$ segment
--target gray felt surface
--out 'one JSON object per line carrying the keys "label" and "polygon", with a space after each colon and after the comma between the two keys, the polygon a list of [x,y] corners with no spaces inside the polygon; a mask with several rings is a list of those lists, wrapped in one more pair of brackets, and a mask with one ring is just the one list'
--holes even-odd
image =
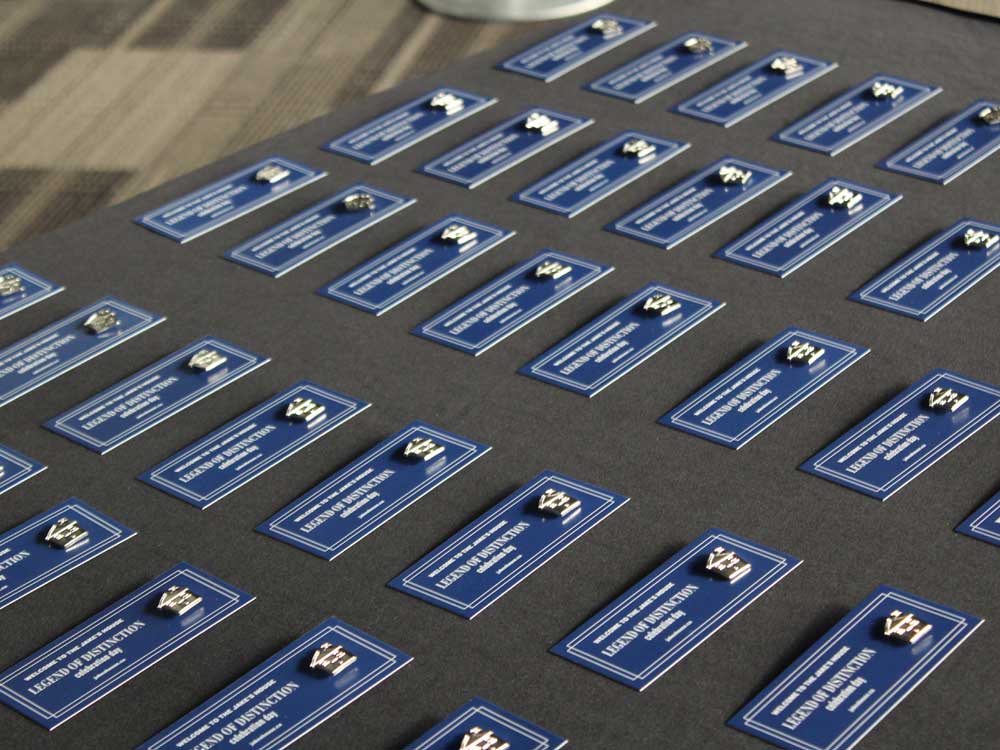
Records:
{"label": "gray felt surface", "polygon": [[[186,560],[256,594],[259,600],[50,734],[7,708],[0,711],[0,746],[14,748],[130,748],[155,733],[331,613],[413,654],[413,664],[296,744],[296,748],[399,748],[476,694],[568,737],[572,749],[754,747],[763,743],[723,725],[726,719],[877,584],[890,583],[981,616],[987,623],[861,743],[864,748],[996,747],[1000,549],[952,532],[954,526],[999,488],[1000,424],[990,425],[884,504],[796,470],[804,459],[931,368],[946,367],[997,384],[997,275],[980,284],[929,323],[921,323],[847,301],[846,296],[896,258],[962,216],[999,221],[996,158],[943,187],[876,170],[872,164],[977,97],[997,95],[1000,24],[917,5],[879,0],[667,3],[639,0],[617,10],[660,20],[660,27],[549,85],[491,69],[522,43],[331,115],[12,251],[11,258],[68,286],[67,291],[3,322],[2,340],[9,343],[109,292],[169,316],[167,322],[3,409],[0,440],[51,466],[47,472],[0,498],[0,528],[7,528],[75,494],[139,531],[139,536],[1,612],[0,664],[13,663],[177,561]],[[566,632],[712,524],[805,558],[805,564],[641,695],[546,652]],[[471,623],[383,586],[405,566],[536,473],[548,467],[631,496],[632,501]],[[256,524],[373,444],[417,417],[491,444],[494,451],[330,564],[253,531]],[[374,402],[371,409],[203,513],[134,479],[140,472],[301,377]],[[657,424],[660,414],[772,335],[792,323],[870,346],[872,353],[738,453]],[[42,429],[40,423],[174,349],[210,332],[271,356],[272,363],[102,458]],[[516,374],[518,366],[651,279],[726,301],[728,306],[591,401]],[[410,328],[500,271],[546,245],[612,264],[617,271],[476,359],[413,336]],[[312,293],[321,284],[450,210],[516,229],[519,235],[379,319]],[[713,258],[711,252],[792,198],[835,174],[905,195],[901,202],[783,281]],[[603,224],[727,152],[795,171],[791,179],[669,252],[601,231]],[[221,259],[224,250],[360,178],[420,199],[417,205],[276,281]],[[328,169],[329,177],[183,247],[133,225],[130,218],[272,152]],[[508,201],[514,191],[628,126],[692,142],[690,150],[572,221]],[[772,132],[879,70],[943,86],[944,93],[834,159],[771,142]],[[596,124],[472,192],[413,172],[423,161],[535,103],[594,117]],[[442,82],[496,95],[501,103],[375,168],[321,152],[317,144]],[[728,130],[664,111],[668,107],[780,45],[841,63],[839,69]],[[580,91],[580,84],[692,28],[744,39],[751,47],[640,106]]]}

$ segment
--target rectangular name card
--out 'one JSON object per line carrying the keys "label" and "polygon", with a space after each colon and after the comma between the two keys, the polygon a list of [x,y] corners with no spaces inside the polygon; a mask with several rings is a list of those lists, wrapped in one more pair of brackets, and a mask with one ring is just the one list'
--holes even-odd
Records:
{"label": "rectangular name card", "polygon": [[592,17],[530,48],[499,64],[497,68],[543,80],[547,83],[649,30],[656,26],[656,22],[634,19],[612,14],[601,14]]}
{"label": "rectangular name card", "polygon": [[252,596],[186,563],[181,563],[69,631],[54,641],[0,674],[0,701],[46,728],[52,730],[254,600]]}
{"label": "rectangular name card", "polygon": [[474,750],[558,750],[568,744],[566,740],[491,703],[480,698],[475,698],[405,748],[405,750],[452,750],[466,748]]}
{"label": "rectangular name card", "polygon": [[612,271],[613,267],[593,262],[551,250],[545,250],[456,302],[428,321],[413,329],[412,333],[476,356],[481,354],[514,332]]}
{"label": "rectangular name card", "polygon": [[923,321],[927,321],[1000,266],[1000,226],[970,219],[963,219],[918,247],[849,297],[850,299]]}
{"label": "rectangular name card", "polygon": [[561,551],[627,502],[629,498],[554,472],[544,472],[437,547],[387,585],[469,619],[474,618]]}
{"label": "rectangular name card", "polygon": [[934,370],[875,412],[800,467],[805,471],[884,501],[996,417],[1000,411],[1000,389],[946,370]]}
{"label": "rectangular name card", "polygon": [[811,58],[784,50],[778,50],[727,77],[715,85],[676,106],[673,111],[727,127],[734,125],[763,108],[806,85],[836,68],[838,63]]}
{"label": "rectangular name card", "polygon": [[909,145],[879,163],[880,168],[944,185],[974,166],[1000,148],[1000,101],[982,99],[975,102],[961,112],[930,130]]}
{"label": "rectangular name card", "polygon": [[592,397],[665,347],[674,340],[723,307],[723,303],[652,282],[520,369],[520,373],[564,388],[588,397]]}
{"label": "rectangular name card", "polygon": [[626,100],[638,104],[654,96],[746,47],[746,43],[699,32],[691,32],[677,37],[586,85],[586,90]]}
{"label": "rectangular name card", "polygon": [[799,565],[799,559],[718,529],[710,529],[670,558],[554,646],[552,652],[634,689],[644,690]]}
{"label": "rectangular name card", "polygon": [[777,133],[774,137],[777,141],[833,156],[838,154],[940,93],[941,88],[886,75],[875,75]]}
{"label": "rectangular name card", "polygon": [[77,499],[71,498],[0,535],[0,610],[134,536],[135,532]]}
{"label": "rectangular name card", "polygon": [[419,171],[472,189],[534,155],[550,147],[591,124],[593,119],[558,112],[544,108],[532,108],[523,112],[425,164]]}
{"label": "rectangular name card", "polygon": [[684,151],[690,144],[666,139],[635,131],[627,131],[587,152],[513,196],[514,200],[568,217],[573,217]]}
{"label": "rectangular name card", "polygon": [[665,249],[669,249],[748,202],[790,176],[792,172],[775,169],[734,157],[726,157],[709,165],[606,227],[607,230],[649,243]]}
{"label": "rectangular name card", "polygon": [[45,470],[46,466],[6,446],[0,445],[0,495]]}
{"label": "rectangular name card", "polygon": [[0,350],[0,407],[8,404],[27,393],[162,322],[165,318],[112,297],[105,298],[53,323],[25,338]]}
{"label": "rectangular name card", "polygon": [[364,184],[358,183],[316,204],[285,221],[226,252],[227,259],[276,278],[281,276],[347,239],[376,224],[414,203],[415,199],[399,195]]}
{"label": "rectangular name card", "polygon": [[202,509],[208,507],[324,435],[370,406],[367,402],[341,394],[307,381],[302,381],[212,432],[185,449],[142,474],[139,480]]}
{"label": "rectangular name card", "polygon": [[9,263],[0,266],[0,319],[3,319],[34,304],[63,291],[64,287],[31,272],[16,263]]}
{"label": "rectangular name card", "polygon": [[346,303],[379,316],[504,241],[514,236],[515,232],[474,220],[460,214],[452,214],[395,244],[318,291],[321,296]]}
{"label": "rectangular name card", "polygon": [[741,448],[845,370],[869,353],[869,349],[792,326],[770,340],[659,419],[659,423],[737,449]]}
{"label": "rectangular name card", "polygon": [[312,489],[257,527],[258,531],[330,561],[393,518],[490,450],[489,446],[417,421],[383,441]]}
{"label": "rectangular name card", "polygon": [[821,184],[810,192],[795,200],[749,231],[716,252],[714,256],[783,278],[826,250],[839,240],[867,222],[901,199],[900,195],[891,194],[844,180],[832,179]]}
{"label": "rectangular name card", "polygon": [[889,586],[880,586],[803,654],[756,697],[728,721],[729,725],[787,750],[850,750],[983,623],[979,618]]}
{"label": "rectangular name card", "polygon": [[496,98],[476,94],[452,87],[445,87],[431,90],[425,95],[406,103],[331,141],[323,146],[325,150],[361,161],[374,166],[458,122],[463,120],[496,103]]}
{"label": "rectangular name card", "polygon": [[100,454],[108,452],[254,370],[271,360],[214,337],[205,337],[164,358],[45,423],[46,428]]}
{"label": "rectangular name card", "polygon": [[273,156],[257,162],[211,184],[136,218],[136,223],[180,243],[184,243],[245,215],[294,191],[324,177],[326,173],[278,156]]}
{"label": "rectangular name card", "polygon": [[957,527],[956,531],[995,545],[1000,546],[1000,493],[997,493],[988,501]]}
{"label": "rectangular name card", "polygon": [[252,748],[256,750],[283,750],[407,665],[413,659],[409,655],[332,616],[273,655],[197,708],[140,746],[139,750],[204,750],[215,747]]}

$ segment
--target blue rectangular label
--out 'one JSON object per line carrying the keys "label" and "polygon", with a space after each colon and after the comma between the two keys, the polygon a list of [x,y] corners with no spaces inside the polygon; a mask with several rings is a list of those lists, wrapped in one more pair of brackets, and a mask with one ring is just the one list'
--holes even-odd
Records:
{"label": "blue rectangular label", "polygon": [[11,263],[0,266],[0,319],[3,319],[34,304],[63,291],[64,287],[31,272],[18,264]]}
{"label": "blue rectangular label", "polygon": [[[258,531],[285,542],[330,561],[367,536],[490,450],[489,446],[417,421],[391,436],[328,478],[257,527]],[[421,448],[420,441],[429,441],[434,445]]]}
{"label": "blue rectangular label", "polygon": [[0,495],[45,470],[46,466],[8,447],[0,445]]}
{"label": "blue rectangular label", "polygon": [[[433,318],[414,329],[414,334],[477,356],[557,305],[612,271],[613,267],[593,262],[551,250],[545,250],[454,303]],[[556,268],[553,274],[543,274],[545,268]]]}
{"label": "blue rectangular label", "polygon": [[998,493],[977,510],[957,527],[956,531],[981,540],[1000,546],[1000,493]]}
{"label": "blue rectangular label", "polygon": [[[370,406],[367,402],[340,394],[307,381],[302,381],[203,437],[187,448],[142,474],[138,479],[199,508],[205,509]],[[316,416],[310,419],[305,416],[311,409]]]}
{"label": "blue rectangular label", "polygon": [[852,295],[850,299],[923,321],[927,321],[992,272],[1000,263],[1000,226],[974,220],[964,219],[915,249]]}
{"label": "blue rectangular label", "polygon": [[[437,605],[467,619],[472,619],[565,548],[627,502],[629,498],[554,472],[544,472],[429,553],[389,583],[390,587]],[[562,493],[577,504],[564,515],[550,514],[540,508],[540,501],[551,493]]]}
{"label": "blue rectangular label", "polygon": [[[46,428],[101,454],[108,452],[238,379],[271,360],[214,337],[206,337],[162,359],[45,423]],[[211,368],[206,370],[195,365],[192,358],[206,353],[216,353]]]}
{"label": "blue rectangular label", "polygon": [[512,236],[515,232],[474,220],[460,214],[452,214],[390,247],[318,291],[320,295],[351,305],[379,316]]}
{"label": "blue rectangular label", "polygon": [[[135,535],[135,532],[77,499],[70,499],[0,535],[0,610],[91,560]],[[76,532],[80,541],[67,541],[60,545],[45,540],[53,526],[65,521],[68,526],[75,523],[82,532]]]}
{"label": "blue rectangular label", "polygon": [[[786,206],[714,254],[717,257],[783,278],[826,250],[840,239],[864,224],[898,201],[902,197],[844,180],[830,179]],[[847,203],[836,203],[832,191],[850,191],[836,193]],[[857,200],[856,204],[850,206],[850,200]]]}
{"label": "blue rectangular label", "polygon": [[784,50],[778,50],[732,74],[715,85],[676,106],[673,111],[727,127],[731,126],[836,68],[838,63],[811,58]]}
{"label": "blue rectangular label", "polygon": [[[718,529],[710,529],[670,558],[554,646],[552,652],[639,691],[644,690],[799,565],[799,559]],[[718,575],[707,568],[714,556],[731,553],[750,568],[732,580]]]}
{"label": "blue rectangular label", "polygon": [[792,326],[763,345],[659,419],[659,423],[737,449],[741,448],[845,370],[869,353],[869,349]]}
{"label": "blue rectangular label", "polygon": [[405,750],[452,750],[468,746],[467,737],[474,740],[476,729],[486,732],[492,731],[501,745],[507,750],[558,750],[567,744],[567,740],[517,716],[481,698],[475,698],[406,747]]}
{"label": "blue rectangular label", "polygon": [[476,94],[452,87],[442,87],[429,92],[425,95],[406,103],[331,141],[323,146],[325,150],[361,161],[370,165],[375,165],[403,151],[413,145],[479,112],[495,103],[495,98]]}
{"label": "blue rectangular label", "polygon": [[[202,750],[217,746],[252,748],[256,750],[283,750],[407,665],[413,659],[409,655],[332,616],[245,674],[229,686],[140,746],[138,750]],[[315,653],[328,644],[341,647],[356,660],[336,676],[311,666]]]}
{"label": "blue rectangular label", "polygon": [[883,169],[904,174],[940,184],[946,184],[1000,149],[1000,122],[991,124],[981,115],[1000,108],[1000,102],[982,99],[975,102],[961,112],[922,135],[918,139],[878,164]]}
{"label": "blue rectangular label", "polygon": [[942,88],[887,75],[876,75],[863,82],[777,133],[774,138],[780,142],[835,156],[938,94]]}
{"label": "blue rectangular label", "polygon": [[[982,624],[982,619],[886,585],[879,587],[802,655],[755,698],[728,721],[729,725],[789,750],[850,750]],[[908,615],[931,628],[911,644],[904,634],[894,638],[884,632],[899,633],[898,618]]]}
{"label": "blue rectangular label", "polygon": [[652,21],[645,21],[612,14],[601,14],[592,17],[528,49],[501,63],[498,68],[549,82],[643,33],[655,27],[656,23]]}
{"label": "blue rectangular label", "polygon": [[[27,393],[162,322],[164,317],[131,305],[114,297],[105,297],[97,302],[53,323],[0,351],[0,406],[6,405]],[[88,320],[94,325],[93,329],[88,327]]]}
{"label": "blue rectangular label", "polygon": [[[627,131],[587,152],[513,196],[514,200],[568,217],[573,217],[687,149],[691,144],[666,139],[635,131]],[[626,143],[634,150],[626,153]]]}
{"label": "blue rectangular label", "polygon": [[883,501],[995,418],[1000,412],[1000,389],[946,370],[934,370],[802,465],[801,469]]}
{"label": "blue rectangular label", "polygon": [[[358,183],[314,205],[272,228],[248,240],[225,253],[227,259],[276,278],[303,264],[334,246],[413,204],[415,199],[391,193],[362,183]],[[361,197],[370,201],[371,207],[352,208],[348,206],[349,200]]]}
{"label": "blue rectangular label", "polygon": [[[254,597],[192,566],[181,563],[69,631],[59,638],[0,674],[0,701],[50,730],[58,726],[252,601]],[[170,587],[185,588],[201,600],[179,615],[158,607]]]}
{"label": "blue rectangular label", "polygon": [[153,231],[182,243],[189,241],[240,217],[325,176],[326,172],[314,169],[281,157],[273,156],[257,162],[211,184],[136,218],[135,222]]}
{"label": "blue rectangular label", "polygon": [[[774,169],[734,157],[726,157],[709,165],[606,227],[610,231],[634,238],[666,249],[670,249],[707,226],[720,219],[790,176],[790,171]],[[719,173],[724,169],[751,173],[745,182],[725,182]]]}
{"label": "blue rectangular label", "polygon": [[[600,77],[586,86],[587,90],[615,97],[638,104],[654,96],[746,47],[746,43],[699,32],[691,32],[677,37],[632,61]],[[702,43],[699,47],[692,48],[684,44],[692,38]],[[708,42],[708,49],[704,48],[704,42]]]}
{"label": "blue rectangular label", "polygon": [[656,283],[651,283],[632,295],[520,369],[521,373],[589,397],[593,396],[654,355],[674,340],[723,307],[723,303]]}
{"label": "blue rectangular label", "polygon": [[425,164],[419,171],[472,189],[593,123],[592,119],[558,112],[544,108],[532,108],[523,112]]}

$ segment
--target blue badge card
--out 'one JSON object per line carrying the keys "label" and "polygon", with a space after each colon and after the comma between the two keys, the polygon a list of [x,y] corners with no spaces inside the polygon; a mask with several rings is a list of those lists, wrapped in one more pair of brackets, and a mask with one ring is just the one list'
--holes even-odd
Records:
{"label": "blue badge card", "polygon": [[138,589],[0,674],[0,701],[50,730],[55,728],[254,600],[252,596],[192,566],[181,563]]}
{"label": "blue badge card", "polygon": [[666,139],[635,131],[625,132],[587,152],[513,196],[514,200],[568,217],[573,217],[684,151],[690,144]]}
{"label": "blue badge card", "polygon": [[0,610],[134,536],[135,532],[77,499],[72,498],[36,516],[0,535]]}
{"label": "blue badge card", "polygon": [[162,322],[165,318],[112,297],[107,297],[53,323],[25,338],[0,350],[0,407],[8,404],[27,393]]}
{"label": "blue badge card", "polygon": [[981,540],[1000,546],[1000,492],[994,496],[957,527],[956,531]]}
{"label": "blue badge card", "polygon": [[800,469],[884,501],[1000,414],[1000,389],[946,370],[934,370],[802,465]]}
{"label": "blue badge card", "polygon": [[3,319],[34,304],[63,291],[64,287],[48,280],[29,271],[18,264],[9,263],[0,266],[0,319]]}
{"label": "blue badge card", "polygon": [[370,406],[367,402],[343,395],[307,381],[301,381],[202,438],[187,448],[142,474],[138,479],[203,510],[327,433]]}
{"label": "blue badge card", "polygon": [[140,746],[138,750],[204,750],[215,747],[252,748],[256,750],[283,750],[407,665],[413,659],[409,655],[336,618],[332,617],[283,648],[197,708]]}
{"label": "blue badge card", "polygon": [[970,219],[963,219],[915,249],[853,294],[850,299],[923,321],[927,321],[992,272],[1000,263],[1000,226]]}
{"label": "blue badge card", "polygon": [[433,550],[390,582],[390,586],[468,619],[475,617],[549,560],[627,502],[629,498],[554,472],[544,472]]}
{"label": "blue badge card", "polygon": [[480,748],[487,750],[494,748],[509,750],[558,750],[567,744],[567,740],[517,716],[481,698],[474,698],[414,742],[406,746],[405,750],[454,750],[458,748]]}
{"label": "blue badge card", "polygon": [[270,360],[215,337],[205,337],[162,359],[45,423],[46,428],[101,454],[108,452],[265,364]]}
{"label": "blue badge card", "polygon": [[554,646],[552,652],[634,689],[644,690],[799,565],[799,559],[718,529],[710,529],[670,558]]}
{"label": "blue badge card", "polygon": [[787,750],[850,750],[982,624],[982,619],[883,584],[872,593],[727,722],[729,725]]}
{"label": "blue badge card", "polygon": [[331,141],[323,146],[325,150],[361,161],[370,165],[375,165],[403,151],[413,145],[479,112],[495,103],[495,98],[476,94],[452,87],[445,87],[431,90],[425,95],[406,103]]}
{"label": "blue badge card", "polygon": [[477,356],[557,305],[612,271],[613,267],[589,261],[552,250],[545,250],[456,302],[437,315],[413,330],[414,334]]}
{"label": "blue badge card", "polygon": [[472,189],[593,123],[592,119],[558,112],[544,108],[534,108],[525,111],[425,164],[419,171]]}
{"label": "blue badge card", "polygon": [[940,93],[941,88],[888,75],[876,75],[859,84],[773,136],[777,141],[833,156],[838,154]]}
{"label": "blue badge card", "polygon": [[564,388],[588,397],[592,397],[665,347],[674,340],[722,308],[724,303],[652,282],[520,369],[520,373]]}
{"label": "blue badge card", "polygon": [[806,85],[836,68],[838,63],[811,58],[784,50],[778,50],[732,74],[715,85],[676,106],[674,111],[726,127],[730,127],[763,108]]}
{"label": "blue badge card", "polygon": [[490,450],[489,446],[417,421],[391,436],[325,480],[257,527],[258,531],[330,561],[432,491]]}
{"label": "blue badge card", "polygon": [[843,237],[868,222],[902,197],[845,180],[831,179],[821,184],[810,192],[790,203],[754,228],[716,252],[717,257],[783,278],[823,252]]}
{"label": "blue badge card", "polygon": [[601,14],[592,17],[524,51],[501,63],[498,68],[550,82],[589,61],[655,27],[657,23],[610,14]]}
{"label": "blue badge card", "polygon": [[699,32],[692,32],[677,37],[666,43],[587,84],[586,90],[626,100],[638,104],[658,94],[746,47],[746,43]]}
{"label": "blue badge card", "polygon": [[8,447],[0,445],[0,495],[45,470],[46,466]]}
{"label": "blue badge card", "polygon": [[318,291],[320,295],[345,303],[379,316],[514,235],[515,232],[457,214],[451,214],[390,247]]}
{"label": "blue badge card", "polygon": [[413,204],[416,200],[360,183],[351,186],[226,252],[225,258],[273,277],[279,277],[353,236]]}
{"label": "blue badge card", "polygon": [[281,197],[324,177],[326,173],[281,157],[273,156],[255,163],[209,185],[136,218],[134,222],[178,242],[184,243],[245,215]]}
{"label": "blue badge card", "polygon": [[982,99],[975,102],[961,112],[930,130],[909,145],[876,165],[883,169],[904,174],[940,184],[946,184],[1000,149],[1000,102]]}
{"label": "blue badge card", "polygon": [[841,373],[870,352],[868,348],[852,344],[792,326],[763,345],[659,419],[660,423],[735,449],[741,448]]}
{"label": "blue badge card", "polygon": [[792,175],[790,171],[775,169],[734,157],[727,157],[713,163],[609,225],[606,229],[668,250]]}

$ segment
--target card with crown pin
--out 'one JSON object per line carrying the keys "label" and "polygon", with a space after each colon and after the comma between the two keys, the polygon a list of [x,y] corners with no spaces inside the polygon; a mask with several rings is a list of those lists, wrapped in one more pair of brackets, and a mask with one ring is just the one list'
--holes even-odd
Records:
{"label": "card with crown pin", "polygon": [[255,163],[206,186],[136,218],[134,223],[181,243],[185,243],[251,212],[325,176],[326,172],[277,156],[272,156]]}
{"label": "card with crown pin", "polygon": [[997,493],[955,528],[956,531],[965,535],[1000,546],[1000,493]]}
{"label": "card with crown pin", "polygon": [[567,745],[567,740],[496,705],[480,698],[474,698],[412,743],[406,746],[405,750],[558,750]]}
{"label": "card with crown pin", "polygon": [[54,295],[64,290],[64,287],[27,270],[23,266],[13,263],[9,263],[0,266],[0,319],[3,319]]}
{"label": "card with crown pin", "polygon": [[729,725],[787,750],[850,750],[983,623],[980,618],[883,584],[859,604],[728,721]]}
{"label": "card with crown pin", "polygon": [[46,466],[4,445],[0,445],[0,495],[45,470]]}
{"label": "card with crown pin", "polygon": [[140,475],[139,480],[201,509],[208,507],[287,458],[317,440],[370,406],[367,402],[341,394],[308,381],[302,381],[227,423]]}
{"label": "card with crown pin", "polygon": [[46,728],[54,729],[254,600],[253,596],[186,563],[181,563],[137,589],[0,674],[0,701]]}

